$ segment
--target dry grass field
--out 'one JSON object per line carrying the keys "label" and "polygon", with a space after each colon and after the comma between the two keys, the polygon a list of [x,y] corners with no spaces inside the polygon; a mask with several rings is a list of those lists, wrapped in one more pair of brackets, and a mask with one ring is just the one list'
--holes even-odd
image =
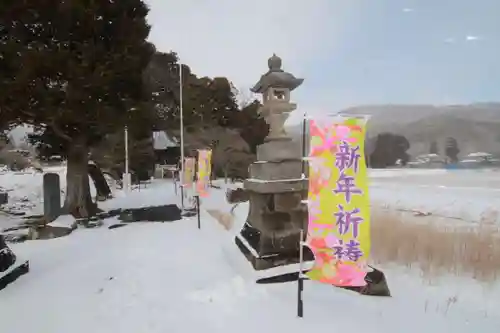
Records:
{"label": "dry grass field", "polygon": [[484,282],[493,282],[500,271],[500,231],[497,225],[491,223],[491,219],[496,219],[495,212],[485,215],[478,225],[460,223],[456,221],[448,221],[432,216],[418,217],[387,211],[377,210],[372,213],[372,258],[374,262],[380,264],[395,263],[401,265],[420,268],[426,276],[431,277],[447,273],[462,277],[468,276]]}
{"label": "dry grass field", "polygon": [[[372,213],[371,231],[372,245],[371,257],[374,264],[395,264],[411,268],[419,268],[425,276],[431,278],[446,274],[462,277],[471,277],[484,282],[493,282],[500,274],[500,228],[490,221],[496,219],[495,212],[485,215],[480,223],[476,225],[457,221],[447,221],[441,218],[432,216],[415,216],[398,212],[379,209],[375,209]],[[209,214],[222,225],[225,230],[232,230],[234,223],[234,216],[229,212],[222,212],[218,210],[208,210]]]}

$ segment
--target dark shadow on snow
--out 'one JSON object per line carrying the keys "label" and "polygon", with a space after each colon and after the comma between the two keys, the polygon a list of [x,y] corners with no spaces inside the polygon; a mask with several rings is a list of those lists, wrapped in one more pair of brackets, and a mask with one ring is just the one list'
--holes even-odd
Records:
{"label": "dark shadow on snow", "polygon": [[124,222],[144,222],[148,221],[155,222],[171,222],[183,219],[182,218],[181,213],[182,213],[181,209],[175,204],[171,204],[169,205],[158,206],[139,208],[122,210],[119,214],[119,219]]}
{"label": "dark shadow on snow", "polygon": [[[363,295],[376,296],[382,296],[389,297],[391,296],[385,275],[383,272],[375,268],[371,267],[373,271],[366,274],[365,280],[368,284],[363,287],[339,287],[341,288],[357,292]],[[256,284],[269,284],[280,283],[293,282],[298,280],[299,276],[299,272],[294,272],[265,278],[258,279]],[[305,270],[304,274],[308,272]]]}

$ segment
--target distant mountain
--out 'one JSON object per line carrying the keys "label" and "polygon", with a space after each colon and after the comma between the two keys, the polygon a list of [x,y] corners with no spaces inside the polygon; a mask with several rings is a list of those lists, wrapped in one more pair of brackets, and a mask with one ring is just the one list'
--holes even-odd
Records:
{"label": "distant mountain", "polygon": [[[479,104],[439,106],[427,105],[384,105],[362,106],[350,108],[340,112],[344,114],[365,114],[371,116],[368,126],[368,138],[373,138],[384,131],[403,135],[409,140],[411,147],[409,152],[412,156],[428,153],[431,141],[437,141],[441,153],[444,149],[444,142],[447,137],[453,137],[457,139],[462,156],[472,152],[484,151],[495,154],[500,154],[500,103],[483,103]],[[297,125],[289,128],[288,132],[298,140],[301,139],[302,125]]]}

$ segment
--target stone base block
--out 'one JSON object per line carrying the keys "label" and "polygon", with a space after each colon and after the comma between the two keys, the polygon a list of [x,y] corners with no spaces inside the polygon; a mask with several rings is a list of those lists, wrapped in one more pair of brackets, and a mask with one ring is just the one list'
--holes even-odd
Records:
{"label": "stone base block", "polygon": [[302,176],[303,165],[302,161],[298,160],[293,161],[275,162],[259,162],[251,164],[249,168],[250,179],[258,179],[260,180],[271,181],[293,179],[300,179]]}
{"label": "stone base block", "polygon": [[271,234],[275,237],[285,237],[293,229],[297,234],[302,229],[306,230],[308,217],[307,210],[301,202],[301,193],[295,192],[272,194],[263,194],[254,192],[250,192],[249,214],[247,218],[248,223],[260,231],[266,234]]}
{"label": "stone base block", "polygon": [[[288,247],[290,248],[286,250],[275,245],[275,251],[269,251],[266,253],[259,253],[259,250],[270,245],[269,241],[262,237],[260,232],[250,226],[246,225],[242,230],[235,238],[235,243],[242,253],[252,265],[255,270],[263,270],[275,267],[286,265],[299,263],[299,242],[300,234],[291,235],[285,242],[290,244],[292,243],[295,245]],[[310,261],[315,259],[311,251],[306,247],[304,247],[304,261]]]}
{"label": "stone base block", "polygon": [[244,181],[244,188],[247,190],[259,193],[277,193],[294,192],[298,192],[307,191],[308,187],[308,179],[303,179],[272,181],[268,181],[256,179],[248,179]]}
{"label": "stone base block", "polygon": [[283,193],[275,194],[273,200],[274,198],[274,210],[278,212],[288,212],[294,210],[301,209],[302,203],[302,193],[298,192],[289,192],[287,193]]}
{"label": "stone base block", "polygon": [[303,156],[302,155],[302,149],[301,145],[296,142],[289,139],[282,140],[278,140],[266,142],[264,144],[257,146],[257,160],[262,161],[277,162],[289,160],[301,160]]}

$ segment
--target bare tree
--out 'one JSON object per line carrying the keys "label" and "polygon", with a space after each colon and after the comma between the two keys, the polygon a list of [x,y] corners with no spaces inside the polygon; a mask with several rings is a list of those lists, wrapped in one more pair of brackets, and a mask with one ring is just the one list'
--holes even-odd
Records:
{"label": "bare tree", "polygon": [[249,90],[249,88],[242,87],[238,89],[233,86],[233,92],[237,99],[239,108],[242,109],[247,106],[254,102],[256,100],[260,100],[260,98],[257,94],[253,93]]}

